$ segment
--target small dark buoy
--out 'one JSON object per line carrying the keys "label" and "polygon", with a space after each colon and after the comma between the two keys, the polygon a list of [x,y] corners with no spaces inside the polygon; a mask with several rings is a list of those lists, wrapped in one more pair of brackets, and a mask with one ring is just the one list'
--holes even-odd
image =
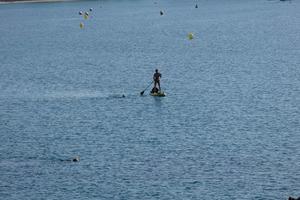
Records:
{"label": "small dark buoy", "polygon": [[195,8],[198,8],[198,5],[196,3]]}
{"label": "small dark buoy", "polygon": [[88,10],[91,12],[94,10],[91,8]]}
{"label": "small dark buoy", "polygon": [[125,95],[123,93],[122,98],[125,98]]}
{"label": "small dark buoy", "polygon": [[79,15],[82,15],[84,13],[81,11],[79,11]]}
{"label": "small dark buoy", "polygon": [[163,11],[160,11],[160,15],[163,15],[164,14]]}

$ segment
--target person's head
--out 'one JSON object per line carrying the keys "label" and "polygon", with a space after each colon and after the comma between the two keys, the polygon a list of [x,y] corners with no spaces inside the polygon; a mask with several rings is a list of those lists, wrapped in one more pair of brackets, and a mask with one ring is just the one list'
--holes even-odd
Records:
{"label": "person's head", "polygon": [[79,156],[77,156],[73,158],[72,161],[75,162],[79,162],[80,159]]}
{"label": "person's head", "polygon": [[155,69],[156,74],[158,71],[158,69]]}

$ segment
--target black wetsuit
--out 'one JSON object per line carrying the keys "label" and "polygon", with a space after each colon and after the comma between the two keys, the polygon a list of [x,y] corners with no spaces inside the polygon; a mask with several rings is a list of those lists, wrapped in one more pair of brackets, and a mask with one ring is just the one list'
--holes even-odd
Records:
{"label": "black wetsuit", "polygon": [[160,82],[161,74],[159,72],[155,72],[157,73],[154,73],[153,77],[154,83],[154,87],[155,89],[157,84],[160,91],[161,90],[160,86]]}

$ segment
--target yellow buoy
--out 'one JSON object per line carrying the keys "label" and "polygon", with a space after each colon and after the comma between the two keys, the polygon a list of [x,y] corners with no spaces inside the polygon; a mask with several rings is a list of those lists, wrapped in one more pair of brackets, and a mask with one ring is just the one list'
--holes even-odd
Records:
{"label": "yellow buoy", "polygon": [[81,29],[85,26],[84,25],[83,23],[80,23],[80,27]]}
{"label": "yellow buoy", "polygon": [[194,38],[194,34],[192,33],[188,33],[188,39],[191,40]]}

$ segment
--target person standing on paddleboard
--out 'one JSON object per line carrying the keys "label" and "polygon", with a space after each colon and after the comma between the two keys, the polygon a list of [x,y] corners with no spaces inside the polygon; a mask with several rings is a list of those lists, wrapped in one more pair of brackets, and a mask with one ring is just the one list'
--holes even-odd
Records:
{"label": "person standing on paddleboard", "polygon": [[154,83],[154,87],[155,89],[157,84],[160,92],[161,90],[160,83],[161,73],[158,72],[158,69],[156,69],[154,74],[153,77]]}

